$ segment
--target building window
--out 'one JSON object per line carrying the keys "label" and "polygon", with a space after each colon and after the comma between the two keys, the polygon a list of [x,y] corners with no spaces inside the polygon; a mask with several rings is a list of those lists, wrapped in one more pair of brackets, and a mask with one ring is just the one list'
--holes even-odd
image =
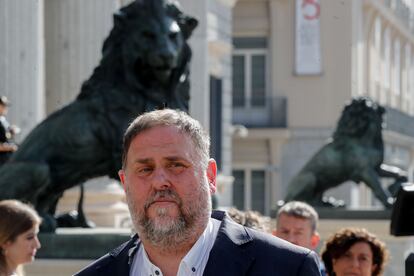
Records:
{"label": "building window", "polygon": [[218,169],[220,172],[222,169],[222,138],[223,134],[222,127],[222,111],[223,107],[222,102],[222,79],[218,78],[214,76],[210,75],[210,135],[211,141],[210,152],[210,156],[216,160]]}
{"label": "building window", "polygon": [[403,83],[402,89],[404,97],[409,98],[407,97],[410,89],[409,80],[410,80],[409,75],[411,63],[411,49],[409,43],[406,43],[404,49],[404,60],[403,58],[404,63],[403,76],[402,85]]}
{"label": "building window", "polygon": [[391,29],[387,28],[384,33],[384,38],[383,57],[384,64],[383,77],[383,84],[385,89],[390,89],[390,77],[391,57],[391,45],[390,34],[390,30]]}
{"label": "building window", "polygon": [[411,56],[411,61],[410,68],[408,73],[409,75],[409,91],[410,95],[409,96],[411,101],[410,114],[413,115],[414,115],[414,78],[414,56],[412,53]]}
{"label": "building window", "polygon": [[244,171],[238,170],[234,170],[236,171],[233,171],[234,180],[233,187],[233,204],[236,208],[240,210],[244,210],[245,208],[245,175]]}
{"label": "building window", "polygon": [[233,55],[233,82],[232,80],[233,86],[233,106],[236,107],[245,106],[245,96],[246,98],[245,91],[245,57],[242,55]]}
{"label": "building window", "polygon": [[264,170],[255,170],[245,169],[243,170],[234,170],[233,173],[234,178],[233,189],[233,204],[237,209],[244,210],[252,210],[260,212],[262,214],[266,214],[266,192],[267,190],[265,172]]}
{"label": "building window", "polygon": [[400,57],[401,53],[400,44],[399,38],[394,41],[394,56],[393,85],[393,91],[395,95],[400,95],[400,91],[401,87],[400,83],[401,69],[401,61]]}
{"label": "building window", "polygon": [[266,80],[266,72],[267,42],[266,38],[255,37],[257,38],[234,38],[233,42],[235,49],[233,53],[232,65],[233,69],[233,107],[249,108],[260,107],[264,107],[266,102],[266,89],[267,85]]}
{"label": "building window", "polygon": [[376,52],[375,59],[375,63],[373,68],[374,74],[374,79],[376,82],[380,82],[380,76],[381,68],[380,63],[381,57],[380,52],[381,54],[381,20],[378,16],[375,20],[374,35],[374,40],[375,54]]}
{"label": "building window", "polygon": [[251,99],[252,97],[251,104],[253,106],[264,106],[265,102],[265,92],[266,88],[265,73],[266,72],[265,67],[265,54],[255,54],[251,56],[251,74],[252,78],[251,93]]}
{"label": "building window", "polygon": [[410,112],[411,106],[411,100],[412,100],[410,95],[411,91],[411,75],[410,77],[411,69],[411,47],[409,43],[406,43],[404,47],[404,57],[402,61],[404,62],[403,68],[402,81],[402,91],[403,101],[404,107],[403,105],[403,110],[407,112]]}
{"label": "building window", "polygon": [[262,214],[266,213],[265,212],[265,172],[263,171],[252,171],[252,183],[251,192],[252,190],[251,199],[251,209],[259,212]]}

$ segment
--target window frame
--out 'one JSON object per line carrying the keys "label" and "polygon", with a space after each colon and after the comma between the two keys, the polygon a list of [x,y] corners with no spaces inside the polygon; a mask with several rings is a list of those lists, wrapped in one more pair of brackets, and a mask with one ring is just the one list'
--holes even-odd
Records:
{"label": "window frame", "polygon": [[[233,106],[233,108],[240,109],[262,109],[266,107],[266,99],[263,103],[263,105],[252,105],[252,97],[253,93],[252,84],[252,60],[253,56],[258,55],[263,55],[265,63],[264,66],[264,78],[265,82],[264,93],[264,98],[269,97],[269,61],[268,63],[269,50],[266,48],[243,48],[237,49],[237,48],[232,51],[232,56],[243,56],[244,60],[244,74],[245,78],[244,93],[244,105]],[[232,92],[234,86],[232,82]],[[234,96],[234,93],[231,95]]]}
{"label": "window frame", "polygon": [[[235,171],[239,171],[243,172],[244,176],[244,189],[243,193],[244,199],[244,210],[252,210],[253,201],[252,194],[252,190],[253,185],[252,176],[254,171],[259,171],[264,173],[264,192],[263,196],[264,206],[264,211],[262,215],[270,215],[271,208],[270,204],[271,200],[271,184],[269,180],[269,173],[265,168],[261,167],[250,167],[240,166],[242,167],[236,166],[238,167],[233,167],[233,176]],[[234,204],[234,192],[232,192],[232,200],[233,206],[237,208]],[[253,211],[259,211],[258,209]]]}

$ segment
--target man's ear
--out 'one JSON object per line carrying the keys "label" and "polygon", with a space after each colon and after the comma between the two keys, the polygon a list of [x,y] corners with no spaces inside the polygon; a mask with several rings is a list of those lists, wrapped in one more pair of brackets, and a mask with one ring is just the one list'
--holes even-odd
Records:
{"label": "man's ear", "polygon": [[207,177],[211,194],[214,194],[216,191],[216,187],[217,169],[217,165],[215,160],[214,159],[210,159],[208,162],[207,173]]}
{"label": "man's ear", "polygon": [[316,232],[312,235],[311,240],[311,246],[314,251],[317,247],[320,241],[320,237],[319,233]]}
{"label": "man's ear", "polygon": [[125,190],[126,190],[125,187],[125,171],[122,169],[118,171],[118,174],[122,185],[124,189]]}

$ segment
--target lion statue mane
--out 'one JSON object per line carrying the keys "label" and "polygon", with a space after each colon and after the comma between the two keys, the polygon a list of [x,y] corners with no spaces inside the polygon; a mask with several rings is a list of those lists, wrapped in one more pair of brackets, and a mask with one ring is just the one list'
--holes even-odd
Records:
{"label": "lion statue mane", "polygon": [[[324,192],[341,184],[346,181],[353,181],[357,183],[364,182],[385,207],[390,208],[394,200],[390,191],[396,191],[402,182],[407,181],[406,173],[399,168],[383,164],[384,156],[384,145],[382,136],[384,108],[366,97],[360,97],[352,100],[350,104],[346,105],[339,120],[337,127],[331,140],[318,151],[305,165],[289,184],[285,201],[299,200],[307,202],[315,206],[331,206],[338,207],[342,205],[341,201],[333,200],[323,196]],[[395,182],[388,189],[384,189],[381,184],[380,177],[394,178]]]}
{"label": "lion statue mane", "polygon": [[[121,166],[122,144],[123,133],[131,121],[143,112],[166,106],[187,111],[189,98],[189,64],[191,57],[191,51],[187,41],[197,24],[196,19],[182,13],[175,2],[159,0],[138,0],[114,13],[114,26],[102,47],[102,58],[92,75],[82,86],[80,93],[75,100],[49,116],[32,130],[9,160],[0,169],[0,199],[14,198],[31,203],[43,218],[41,231],[54,231],[59,224],[54,215],[58,201],[66,190],[92,178],[106,175],[117,179],[117,173]],[[78,222],[83,226],[87,226],[83,216]]]}

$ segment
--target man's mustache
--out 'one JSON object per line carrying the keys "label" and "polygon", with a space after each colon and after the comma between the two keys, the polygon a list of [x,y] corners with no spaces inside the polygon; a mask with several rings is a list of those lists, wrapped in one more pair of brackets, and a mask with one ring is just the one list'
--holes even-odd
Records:
{"label": "man's mustache", "polygon": [[153,193],[146,201],[144,205],[144,210],[146,210],[155,202],[161,199],[164,200],[172,201],[175,202],[180,208],[182,205],[182,201],[176,192],[173,191],[168,189],[169,190],[162,190],[153,192]]}

